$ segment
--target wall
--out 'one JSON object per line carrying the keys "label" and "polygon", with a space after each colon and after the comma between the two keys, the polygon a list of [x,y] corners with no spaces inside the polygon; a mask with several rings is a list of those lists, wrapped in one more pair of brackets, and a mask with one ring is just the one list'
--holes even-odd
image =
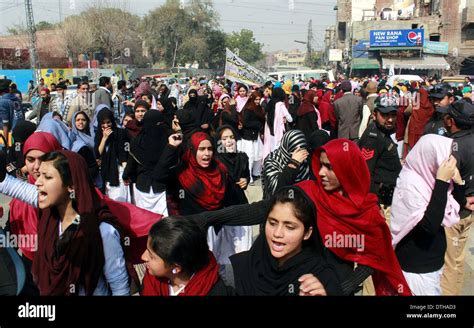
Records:
{"label": "wall", "polygon": [[362,21],[363,16],[364,12],[363,11],[364,9],[369,10],[373,9],[375,7],[376,1],[377,0],[353,0],[352,3],[352,15],[351,20],[352,22],[357,21]]}

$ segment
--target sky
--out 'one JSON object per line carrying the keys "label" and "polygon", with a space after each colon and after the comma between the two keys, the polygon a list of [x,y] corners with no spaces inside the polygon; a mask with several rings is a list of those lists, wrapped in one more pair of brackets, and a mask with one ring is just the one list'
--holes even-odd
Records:
{"label": "sky", "polygon": [[[257,41],[264,44],[264,51],[290,50],[295,49],[306,50],[306,45],[294,42],[295,40],[307,42],[308,23],[312,18],[313,34],[313,49],[322,49],[324,44],[324,32],[327,27],[335,24],[336,13],[333,9],[336,4],[337,0],[213,0],[214,7],[220,16],[220,26],[223,31],[229,33],[233,31],[237,32],[244,28],[252,30]],[[55,23],[64,17],[78,13],[98,0],[32,0],[35,22],[44,21]],[[26,27],[24,0],[0,0],[0,34],[5,35],[7,28],[15,24],[21,23]],[[142,17],[152,9],[165,3],[165,0],[102,0],[101,3],[107,2],[112,3],[124,3],[126,7],[131,12]],[[290,9],[292,2],[294,9]],[[189,0],[184,0],[185,4]]]}

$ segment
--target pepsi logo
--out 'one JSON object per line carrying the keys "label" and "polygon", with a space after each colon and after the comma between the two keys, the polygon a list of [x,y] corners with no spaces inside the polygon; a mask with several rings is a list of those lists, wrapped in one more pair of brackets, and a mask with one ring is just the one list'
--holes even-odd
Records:
{"label": "pepsi logo", "polygon": [[416,32],[412,31],[410,32],[409,32],[407,36],[408,42],[412,44],[416,44],[418,39],[418,36]]}

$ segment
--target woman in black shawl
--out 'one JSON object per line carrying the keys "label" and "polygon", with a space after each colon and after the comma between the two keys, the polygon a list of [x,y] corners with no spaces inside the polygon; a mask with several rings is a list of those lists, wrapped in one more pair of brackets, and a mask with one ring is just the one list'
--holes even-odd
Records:
{"label": "woman in black shawl", "polygon": [[128,139],[125,130],[117,128],[113,112],[106,107],[99,112],[97,117],[98,127],[95,137],[95,154],[98,161],[103,182],[104,182],[103,190],[111,199],[119,201],[130,201],[130,195],[128,191],[128,187],[121,181],[120,177],[127,161],[127,146]]}
{"label": "woman in black shawl", "polygon": [[247,204],[248,202],[247,198],[244,192],[247,188],[250,179],[250,175],[248,161],[248,156],[243,152],[237,151],[237,145],[238,135],[235,129],[228,125],[222,125],[216,132],[216,156],[227,168],[231,179],[235,188],[233,188],[238,200],[238,204]]}
{"label": "woman in black shawl", "polygon": [[188,93],[189,101],[184,105],[183,110],[191,113],[195,125],[201,128],[201,130],[207,133],[209,132],[210,125],[213,117],[213,113],[208,104],[208,95],[198,96],[198,93],[196,89],[191,89]]}
{"label": "woman in black shawl", "polygon": [[150,110],[145,115],[143,121],[143,128],[137,137],[132,141],[130,149],[130,155],[123,175],[123,179],[128,182],[136,182],[134,186],[135,205],[144,209],[167,216],[166,191],[166,185],[158,182],[153,179],[153,172],[154,168],[161,158],[161,154],[168,142],[168,135],[171,129],[166,125],[163,113],[158,110]]}
{"label": "woman in black shawl", "polygon": [[341,295],[340,285],[332,268],[325,261],[322,256],[322,250],[317,248],[322,242],[316,242],[314,238],[319,238],[315,224],[315,209],[313,204],[298,187],[281,188],[272,199],[265,226],[265,234],[260,234],[249,251],[237,254],[230,258],[233,267],[236,295],[291,296]]}

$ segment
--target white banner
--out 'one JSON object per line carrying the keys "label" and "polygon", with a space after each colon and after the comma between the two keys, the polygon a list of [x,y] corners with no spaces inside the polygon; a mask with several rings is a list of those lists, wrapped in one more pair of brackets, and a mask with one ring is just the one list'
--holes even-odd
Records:
{"label": "white banner", "polygon": [[263,72],[250,65],[243,60],[228,49],[226,49],[226,58],[225,73],[225,77],[231,81],[236,82],[243,83],[251,86],[258,85],[262,85],[268,81],[275,81]]}
{"label": "white banner", "polygon": [[343,55],[342,50],[340,49],[329,49],[329,61],[342,61]]}

